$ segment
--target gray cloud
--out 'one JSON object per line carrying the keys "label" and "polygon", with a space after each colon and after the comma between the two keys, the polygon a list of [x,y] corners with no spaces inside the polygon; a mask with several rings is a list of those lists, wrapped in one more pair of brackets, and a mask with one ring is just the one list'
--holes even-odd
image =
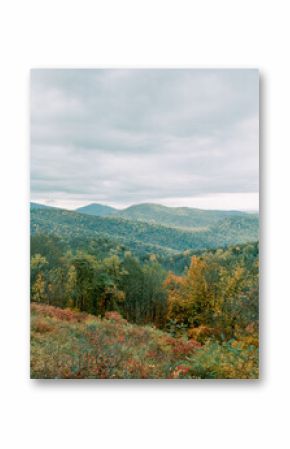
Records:
{"label": "gray cloud", "polygon": [[147,201],[193,198],[209,195],[258,192],[258,82],[258,71],[252,70],[132,70],[32,70],[31,77],[31,189],[33,199],[87,202],[99,201],[121,205]]}

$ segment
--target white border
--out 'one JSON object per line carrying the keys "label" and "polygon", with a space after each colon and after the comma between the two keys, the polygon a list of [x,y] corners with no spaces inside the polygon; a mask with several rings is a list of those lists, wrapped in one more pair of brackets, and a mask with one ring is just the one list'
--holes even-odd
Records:
{"label": "white border", "polygon": [[[213,447],[219,449],[272,446],[287,447],[288,436],[289,366],[289,262],[288,197],[289,147],[289,15],[286,1],[267,2],[219,0],[187,1],[137,0],[75,1],[60,0],[19,2],[11,0],[2,3],[0,13],[1,77],[0,90],[1,144],[1,292],[0,326],[1,334],[1,391],[2,431],[0,435],[1,447],[60,448],[98,447],[139,448]],[[130,66],[155,67],[258,67],[261,73],[262,85],[261,121],[262,277],[261,311],[262,319],[262,380],[254,382],[156,382],[74,381],[42,382],[29,380],[28,359],[29,354],[28,309],[28,230],[29,134],[28,91],[30,67],[125,67]]]}

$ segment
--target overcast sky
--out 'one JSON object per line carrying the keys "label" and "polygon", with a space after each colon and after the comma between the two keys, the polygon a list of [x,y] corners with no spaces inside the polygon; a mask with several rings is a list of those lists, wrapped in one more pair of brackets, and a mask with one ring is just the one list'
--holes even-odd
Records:
{"label": "overcast sky", "polygon": [[31,71],[31,197],[33,201],[71,209],[88,203],[95,202],[121,207],[142,202],[156,202],[173,206],[187,206],[204,208],[258,210],[259,118],[259,79],[257,70],[163,70],[159,69],[63,70],[44,69]]}

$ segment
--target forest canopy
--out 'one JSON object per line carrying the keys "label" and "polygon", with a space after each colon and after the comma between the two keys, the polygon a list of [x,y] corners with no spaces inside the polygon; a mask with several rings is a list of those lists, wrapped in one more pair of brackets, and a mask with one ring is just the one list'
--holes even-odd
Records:
{"label": "forest canopy", "polygon": [[[124,322],[139,326],[152,326],[177,341],[194,343],[209,356],[208,350],[221,354],[225,351],[241,351],[241,355],[250,353],[250,367],[245,368],[248,377],[257,377],[258,357],[258,327],[259,247],[257,239],[258,219],[256,215],[244,214],[230,215],[212,222],[204,229],[185,229],[137,220],[131,220],[118,217],[101,217],[51,208],[33,206],[31,212],[31,302],[88,314],[106,320],[109,313],[116,313]],[[192,372],[191,377],[195,377],[199,371],[201,377],[228,377],[227,371],[217,374],[209,368],[208,373],[205,365],[199,370]],[[232,373],[238,367],[230,367],[229,372],[233,376],[242,374]],[[193,364],[185,374],[191,373]],[[242,363],[239,357],[235,363]],[[37,377],[37,370],[31,374]],[[243,363],[247,366],[247,356]]]}

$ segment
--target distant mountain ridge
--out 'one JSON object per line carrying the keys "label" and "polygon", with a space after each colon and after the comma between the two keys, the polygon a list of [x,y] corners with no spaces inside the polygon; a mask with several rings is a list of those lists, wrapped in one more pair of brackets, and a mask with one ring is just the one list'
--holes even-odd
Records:
{"label": "distant mountain ridge", "polygon": [[246,212],[236,211],[211,210],[207,210],[185,207],[169,207],[158,204],[150,203],[144,203],[133,205],[127,208],[120,210],[101,204],[93,203],[86,206],[76,209],[76,212],[97,216],[117,216],[132,220],[142,221],[146,222],[187,229],[207,227],[217,223],[222,219],[230,217],[242,217],[250,215]]}
{"label": "distant mountain ridge", "polygon": [[96,203],[92,203],[90,204],[76,209],[76,213],[77,212],[90,215],[99,216],[108,216],[114,214],[118,212],[115,208],[105,205]]}
{"label": "distant mountain ridge", "polygon": [[50,208],[50,206],[45,205],[33,202],[30,202],[30,208],[33,209],[41,209]]}
{"label": "distant mountain ridge", "polygon": [[36,208],[32,206],[31,211],[31,233],[53,234],[63,239],[81,239],[85,238],[92,239],[100,236],[113,239],[136,253],[154,253],[162,251],[177,252],[187,250],[199,250],[222,247],[234,244],[252,242],[258,240],[259,222],[258,217],[252,214],[232,215],[222,218],[217,222],[202,228],[198,227],[190,229],[179,228],[172,226],[126,218],[115,214],[108,217],[94,216],[73,211],[50,207]]}

